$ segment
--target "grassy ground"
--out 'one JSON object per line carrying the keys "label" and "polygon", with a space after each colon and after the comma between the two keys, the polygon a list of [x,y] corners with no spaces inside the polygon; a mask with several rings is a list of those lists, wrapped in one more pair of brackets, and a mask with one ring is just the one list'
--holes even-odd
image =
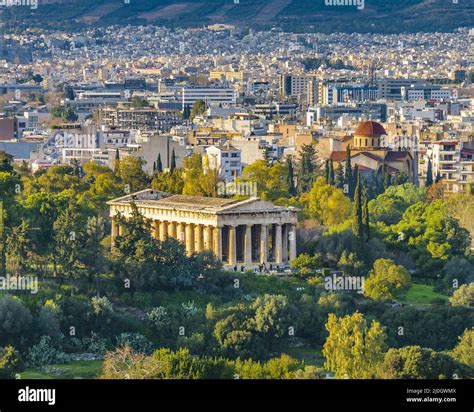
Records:
{"label": "grassy ground", "polygon": [[56,365],[49,366],[43,369],[37,370],[26,370],[20,374],[21,379],[92,379],[97,377],[100,373],[102,365],[102,361],[98,360],[82,360],[78,361],[73,361],[66,364]]}
{"label": "grassy ground", "polygon": [[323,367],[324,361],[324,357],[321,348],[296,347],[298,348],[288,348],[282,352],[292,357],[299,360],[304,361],[306,365],[313,365],[319,367]]}
{"label": "grassy ground", "polygon": [[429,305],[433,299],[440,299],[447,300],[449,297],[446,295],[438,293],[433,291],[433,287],[429,285],[419,284],[414,283],[408,291],[400,300],[403,303],[410,305]]}

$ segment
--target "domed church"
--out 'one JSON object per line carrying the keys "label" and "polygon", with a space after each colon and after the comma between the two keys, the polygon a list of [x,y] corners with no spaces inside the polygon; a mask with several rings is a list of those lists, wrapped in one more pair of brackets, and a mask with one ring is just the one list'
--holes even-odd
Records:
{"label": "domed church", "polygon": [[[384,128],[380,123],[372,121],[364,121],[356,129],[350,143],[351,151],[351,165],[357,164],[362,175],[370,179],[372,173],[380,174],[384,165],[389,173],[394,175],[399,173],[403,173],[408,177],[408,181],[412,182],[414,174],[414,162],[411,153],[407,151],[395,150],[384,146],[384,141],[387,134]],[[333,151],[330,158],[335,162],[345,162],[346,151]]]}

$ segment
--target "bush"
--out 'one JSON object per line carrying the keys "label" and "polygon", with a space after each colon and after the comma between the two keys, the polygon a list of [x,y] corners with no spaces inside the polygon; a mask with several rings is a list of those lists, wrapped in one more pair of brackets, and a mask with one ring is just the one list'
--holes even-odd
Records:
{"label": "bush", "polygon": [[116,337],[117,346],[123,348],[128,346],[135,352],[149,354],[152,352],[153,346],[151,342],[144,336],[138,333],[123,333]]}
{"label": "bush", "polygon": [[4,348],[0,348],[0,379],[10,379],[14,378],[16,372],[22,370],[23,366],[23,362],[21,356],[18,351],[16,351],[14,347],[8,346]]}
{"label": "bush", "polygon": [[60,351],[51,345],[51,338],[48,336],[41,336],[39,343],[31,347],[27,355],[27,361],[30,366],[36,368],[41,368],[49,365],[66,363],[66,362],[70,361],[70,357],[65,353]]}
{"label": "bush", "polygon": [[18,347],[19,342],[23,343],[27,337],[31,336],[31,328],[30,328],[32,317],[30,312],[19,298],[8,295],[0,297],[0,345],[14,344]]}

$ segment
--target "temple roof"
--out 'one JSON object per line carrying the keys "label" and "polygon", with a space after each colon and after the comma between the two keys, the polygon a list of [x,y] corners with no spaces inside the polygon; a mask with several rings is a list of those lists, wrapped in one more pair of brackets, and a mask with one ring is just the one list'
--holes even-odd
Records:
{"label": "temple roof", "polygon": [[175,195],[150,189],[145,190],[121,197],[107,202],[108,206],[113,205],[127,204],[133,202],[140,207],[157,207],[169,209],[192,210],[194,211],[199,210],[219,213],[234,212],[274,211],[297,210],[291,207],[275,206],[270,202],[254,197],[244,200],[181,195]]}

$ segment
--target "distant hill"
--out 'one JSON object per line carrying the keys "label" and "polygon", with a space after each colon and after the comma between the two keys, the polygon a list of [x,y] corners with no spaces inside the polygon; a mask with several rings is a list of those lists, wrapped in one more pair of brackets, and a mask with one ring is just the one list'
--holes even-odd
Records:
{"label": "distant hill", "polygon": [[39,0],[40,4],[36,10],[32,10],[27,7],[3,7],[3,21],[6,27],[21,29],[32,26],[72,29],[86,25],[99,26],[114,24],[144,24],[148,23],[171,26],[200,26],[216,23],[228,23],[247,27],[264,28],[280,27],[285,30],[299,32],[311,31],[330,32],[340,31],[347,32],[366,32],[393,33],[427,31],[451,31],[459,27],[474,27],[474,0],[365,0],[364,8],[360,10],[354,6],[327,6],[325,0],[124,0]]}

